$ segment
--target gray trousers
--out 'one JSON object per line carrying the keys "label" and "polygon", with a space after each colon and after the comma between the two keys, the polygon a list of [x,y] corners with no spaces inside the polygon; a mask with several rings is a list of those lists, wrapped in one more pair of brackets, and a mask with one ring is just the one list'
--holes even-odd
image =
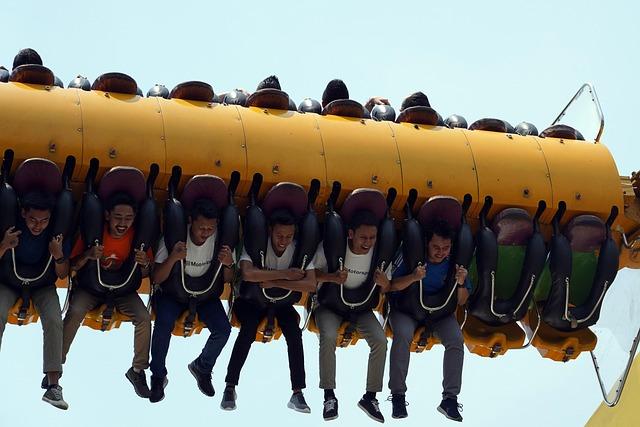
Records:
{"label": "gray trousers", "polygon": [[[459,325],[453,313],[432,325],[433,331],[441,341],[445,349],[443,364],[443,398],[456,398],[461,389],[464,353],[463,338]],[[390,321],[393,332],[393,338],[390,355],[390,372],[389,387],[392,394],[405,394],[407,390],[406,379],[408,372],[410,356],[410,346],[418,323],[411,317],[397,310],[392,309],[390,315]]]}
{"label": "gray trousers", "polygon": [[[356,322],[356,329],[367,342],[370,348],[367,373],[366,392],[382,392],[384,369],[386,360],[387,340],[381,325],[376,318],[372,310],[368,310],[358,316]],[[320,389],[336,389],[336,359],[335,354],[338,331],[343,319],[328,308],[320,307],[315,311],[316,324],[319,330],[319,357]]]}
{"label": "gray trousers", "polygon": [[[130,317],[134,326],[134,356],[132,364],[133,369],[143,370],[149,367],[149,354],[151,335],[151,318],[138,293],[134,292],[114,299],[115,307],[121,313]],[[73,288],[69,307],[63,322],[63,354],[62,359],[64,363],[72,342],[85,316],[88,312],[104,302],[102,298],[96,296],[80,288]]]}
{"label": "gray trousers", "polygon": [[[35,290],[31,294],[31,298],[40,317],[43,331],[43,372],[62,372],[62,327],[61,308],[55,286],[48,286]],[[19,297],[18,292],[4,284],[0,284],[0,347],[10,308],[14,305]]]}

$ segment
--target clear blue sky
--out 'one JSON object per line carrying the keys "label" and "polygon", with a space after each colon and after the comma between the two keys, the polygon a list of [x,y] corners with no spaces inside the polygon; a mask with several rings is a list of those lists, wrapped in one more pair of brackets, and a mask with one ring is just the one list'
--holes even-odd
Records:
{"label": "clear blue sky", "polygon": [[[350,2],[144,2],[114,0],[105,3],[60,1],[51,3],[5,0],[0,13],[0,62],[10,67],[14,54],[23,46],[37,49],[48,66],[66,83],[80,73],[92,80],[105,71],[128,72],[145,91],[157,82],[169,87],[186,80],[205,80],[219,93],[239,86],[252,90],[261,78],[277,73],[284,88],[297,102],[308,96],[319,98],[327,81],[340,76],[348,85],[353,99],[363,101],[372,95],[388,96],[396,108],[406,94],[420,89],[427,93],[433,106],[444,116],[461,113],[470,122],[482,117],[499,117],[516,124],[525,119],[545,129],[584,81],[595,83],[605,115],[606,127],[603,139],[616,160],[621,175],[640,168],[636,135],[640,30],[636,22],[640,11],[636,2],[622,1]],[[71,409],[65,413],[40,402],[41,333],[39,324],[21,328],[8,325],[0,354],[0,426],[22,425],[119,426],[234,423],[238,424],[324,425],[321,416],[321,393],[317,387],[317,338],[308,333],[304,335],[307,364],[308,399],[313,413],[305,416],[285,409],[289,394],[284,342],[267,345],[255,344],[242,374],[237,411],[230,413],[219,410],[220,395],[206,399],[197,389],[185,366],[198,354],[206,336],[173,340],[168,365],[170,382],[165,401],[154,406],[136,397],[124,377],[132,354],[132,328],[128,325],[114,332],[98,333],[82,327],[71,350],[62,384]],[[511,424],[528,425],[583,425],[601,400],[587,355],[564,366],[542,359],[533,348],[492,361],[466,354],[463,393],[465,425]],[[391,420],[389,403],[382,404],[384,414],[393,425],[445,425],[444,419],[434,411],[440,399],[442,349],[412,357],[408,394],[410,418],[402,421]],[[340,418],[331,425],[342,426],[371,422],[354,406],[363,392],[367,347],[363,344],[338,352],[338,395],[341,407]],[[221,392],[231,345],[224,350],[214,371],[214,386]],[[619,282],[638,284],[639,272],[625,272]],[[604,310],[616,313],[615,299],[607,297]]]}

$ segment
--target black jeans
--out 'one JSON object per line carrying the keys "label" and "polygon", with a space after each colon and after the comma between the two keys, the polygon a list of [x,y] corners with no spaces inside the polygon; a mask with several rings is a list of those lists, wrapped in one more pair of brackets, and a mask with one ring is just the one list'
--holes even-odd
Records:
{"label": "black jeans", "polygon": [[[260,310],[245,300],[237,300],[234,305],[234,311],[241,324],[240,330],[231,354],[225,381],[229,384],[238,385],[240,372],[247,358],[251,346],[254,341],[259,323],[266,315],[266,311]],[[302,340],[302,332],[300,328],[298,314],[292,305],[276,308],[275,316],[286,340],[292,391],[305,388],[304,354]]]}

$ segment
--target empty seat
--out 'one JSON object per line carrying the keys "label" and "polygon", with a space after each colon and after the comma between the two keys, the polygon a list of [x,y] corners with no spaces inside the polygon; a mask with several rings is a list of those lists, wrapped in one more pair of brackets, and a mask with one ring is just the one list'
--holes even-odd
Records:
{"label": "empty seat", "polygon": [[18,83],[33,84],[49,86],[53,86],[55,82],[55,76],[51,70],[41,65],[31,64],[24,64],[13,69],[9,77],[9,81]]}
{"label": "empty seat", "polygon": [[268,108],[282,110],[289,110],[290,100],[288,94],[281,90],[270,88],[266,88],[264,89],[260,89],[251,94],[246,101],[246,106],[249,107]]}
{"label": "empty seat", "polygon": [[508,133],[515,133],[515,129],[507,122],[503,120],[499,119],[491,118],[484,118],[474,122],[469,126],[469,130],[478,130],[495,132]]}
{"label": "empty seat", "polygon": [[138,88],[136,81],[131,77],[125,74],[116,72],[111,72],[100,75],[92,84],[91,89],[99,91],[135,95],[137,94]]}
{"label": "empty seat", "polygon": [[356,101],[348,99],[341,99],[332,101],[324,107],[321,113],[323,115],[333,115],[347,117],[360,118],[364,118],[364,108],[361,104]]}
{"label": "empty seat", "polygon": [[178,84],[174,87],[169,95],[169,98],[176,99],[180,99],[192,101],[197,101],[210,103],[213,102],[214,94],[213,88],[207,83],[199,81],[189,81]]}
{"label": "empty seat", "polygon": [[577,130],[570,126],[561,124],[557,124],[549,127],[544,130],[540,133],[540,137],[545,138],[555,138],[575,140],[584,140],[583,135]]}

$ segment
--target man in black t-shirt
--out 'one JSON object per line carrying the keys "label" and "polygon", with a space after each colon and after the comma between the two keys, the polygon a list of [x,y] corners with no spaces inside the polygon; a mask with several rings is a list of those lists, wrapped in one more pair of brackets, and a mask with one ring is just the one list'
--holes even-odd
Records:
{"label": "man in black t-shirt", "polygon": [[[10,257],[13,249],[18,272],[21,266],[46,265],[42,261],[51,256],[56,275],[60,279],[67,277],[69,268],[68,256],[69,248],[61,235],[52,236],[48,228],[55,201],[52,195],[38,192],[33,192],[25,195],[22,200],[21,216],[16,227],[8,228],[0,242],[0,258]],[[43,357],[44,361],[43,370],[47,377],[47,389],[42,399],[60,409],[67,409],[69,405],[63,400],[62,389],[58,383],[62,370],[62,322],[60,305],[54,282],[30,291],[30,296],[41,319],[43,331]],[[16,284],[10,284],[4,274],[0,282],[0,344],[9,312],[20,296]],[[8,262],[5,258],[1,262]]]}

